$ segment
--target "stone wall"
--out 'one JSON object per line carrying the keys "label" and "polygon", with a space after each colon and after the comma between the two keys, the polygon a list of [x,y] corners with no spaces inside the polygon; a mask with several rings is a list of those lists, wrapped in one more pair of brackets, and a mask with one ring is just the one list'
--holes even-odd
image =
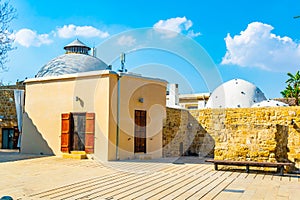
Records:
{"label": "stone wall", "polygon": [[5,128],[14,128],[16,125],[17,127],[17,118],[15,105],[14,100],[14,89],[24,89],[24,86],[22,85],[15,85],[13,86],[0,86],[0,117],[1,115],[0,124],[0,148],[2,148],[2,129]]}
{"label": "stone wall", "polygon": [[183,155],[198,155],[200,154],[204,156],[211,155],[212,157],[213,153],[214,141],[203,127],[199,124],[197,120],[189,111],[185,110],[175,109],[171,108],[167,108],[167,116],[163,128],[163,157],[175,157]]}
{"label": "stone wall", "polygon": [[16,123],[14,123],[16,120],[16,111],[14,101],[14,94],[13,90],[1,90],[0,88],[0,116],[3,116],[4,118],[0,120],[2,120],[0,124],[1,127],[10,127]]}
{"label": "stone wall", "polygon": [[[300,164],[300,107],[275,107],[273,108],[244,108],[222,109],[207,109],[191,111],[182,111],[174,109],[167,109],[167,117],[164,129],[163,139],[164,149],[164,156],[175,156],[181,141],[187,146],[189,141],[187,138],[193,138],[192,146],[184,148],[202,154],[209,154],[209,148],[201,148],[214,145],[214,155],[215,159],[245,160],[258,161],[269,161],[273,162],[278,161],[288,161],[295,162],[298,168]],[[192,131],[188,131],[187,124],[192,123]],[[207,137],[209,140],[202,140]]]}

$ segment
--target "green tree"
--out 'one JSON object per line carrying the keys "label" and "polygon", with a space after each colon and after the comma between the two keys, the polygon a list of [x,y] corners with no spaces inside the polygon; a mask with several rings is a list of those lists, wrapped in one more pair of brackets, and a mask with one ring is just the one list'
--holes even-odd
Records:
{"label": "green tree", "polygon": [[300,73],[298,70],[295,75],[291,74],[292,73],[288,73],[286,74],[290,77],[289,78],[286,82],[288,84],[285,90],[284,90],[280,93],[286,98],[295,98],[295,102],[298,107],[299,103],[300,87]]}
{"label": "green tree", "polygon": [[10,28],[10,24],[12,20],[16,18],[16,9],[11,5],[9,1],[6,1],[0,0],[0,71],[6,69],[5,64],[8,60],[8,52],[14,49],[13,44],[14,40],[12,36],[12,31]]}

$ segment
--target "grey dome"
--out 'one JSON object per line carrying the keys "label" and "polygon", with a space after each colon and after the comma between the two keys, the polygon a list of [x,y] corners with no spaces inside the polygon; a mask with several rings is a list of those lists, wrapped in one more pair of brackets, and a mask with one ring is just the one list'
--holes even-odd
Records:
{"label": "grey dome", "polygon": [[253,104],[266,100],[266,98],[262,91],[257,87],[253,84],[247,81],[240,79],[234,79],[224,83],[215,89],[211,95],[207,103],[206,107],[209,108],[247,108],[252,106]]}
{"label": "grey dome", "polygon": [[41,68],[37,74],[36,77],[56,76],[60,75],[76,73],[92,71],[99,70],[104,70],[107,68],[107,64],[95,57],[89,55],[81,54],[64,54],[52,60]]}

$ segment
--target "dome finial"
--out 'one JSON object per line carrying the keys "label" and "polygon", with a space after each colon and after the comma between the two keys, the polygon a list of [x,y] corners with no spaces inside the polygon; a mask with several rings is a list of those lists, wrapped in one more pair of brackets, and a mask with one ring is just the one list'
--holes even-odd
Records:
{"label": "dome finial", "polygon": [[91,48],[87,46],[77,38],[74,41],[64,47],[65,51],[66,49],[66,54],[72,53],[79,54],[83,54],[88,55],[88,53],[91,49]]}

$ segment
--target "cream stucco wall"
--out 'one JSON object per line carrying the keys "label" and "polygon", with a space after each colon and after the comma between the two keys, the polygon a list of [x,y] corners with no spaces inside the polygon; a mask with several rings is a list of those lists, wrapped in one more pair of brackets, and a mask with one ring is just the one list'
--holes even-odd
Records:
{"label": "cream stucco wall", "polygon": [[[73,112],[90,112],[95,113],[95,140],[94,155],[99,159],[105,161],[109,160],[135,158],[137,156],[133,153],[134,137],[134,110],[147,110],[147,154],[154,158],[162,157],[162,124],[165,116],[166,88],[166,82],[161,80],[139,77],[127,74],[122,74],[119,80],[119,75],[111,71],[99,71],[97,72],[91,72],[47,78],[30,79],[26,81],[25,114],[23,127],[22,152],[27,153],[39,153],[60,155],[61,136],[61,114]],[[117,134],[118,89],[118,85],[120,85],[119,95],[120,117],[119,145],[117,146],[116,138]],[[139,98],[144,98],[144,104],[138,101]],[[120,153],[117,155],[117,148]]]}
{"label": "cream stucco wall", "polygon": [[62,76],[48,79],[44,78],[28,80],[26,84],[25,111],[23,130],[22,147],[22,152],[27,153],[39,153],[60,155],[61,136],[61,113],[80,112],[94,112],[96,116],[95,123],[95,155],[102,159],[107,160],[107,153],[109,122],[107,116],[109,116],[109,109],[108,105],[110,92],[109,91],[110,78],[117,75],[114,73],[106,72],[102,72],[97,74],[87,73],[83,73],[79,75],[74,75]]}
{"label": "cream stucco wall", "polygon": [[[135,110],[143,110],[147,112],[146,143],[146,153],[149,158],[158,158],[162,157],[162,135],[163,121],[166,115],[165,113],[166,95],[166,82],[155,79],[144,78],[142,77],[132,76],[129,74],[123,74],[120,78],[120,119],[119,144],[118,149],[119,150],[118,159],[124,160],[125,159],[133,159],[138,158],[142,155],[134,153],[134,114]],[[109,159],[113,160],[116,159],[116,149],[111,149],[109,155]],[[113,91],[112,97],[116,97],[118,92],[117,85]],[[113,133],[111,140],[111,141],[115,141],[115,137]],[[143,103],[139,102],[139,98],[143,98]],[[116,121],[116,116],[114,116],[114,120]],[[115,105],[112,109],[117,108]],[[117,111],[112,112],[117,114]]]}

